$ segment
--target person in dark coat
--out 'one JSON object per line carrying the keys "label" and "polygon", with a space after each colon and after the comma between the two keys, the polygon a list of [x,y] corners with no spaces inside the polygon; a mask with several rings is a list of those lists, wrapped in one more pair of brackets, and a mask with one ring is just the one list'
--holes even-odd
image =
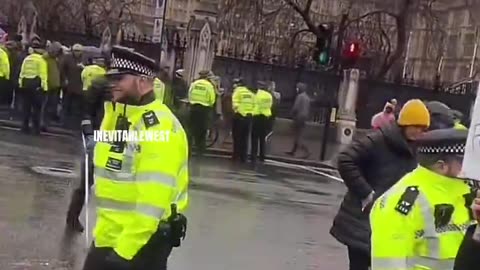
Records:
{"label": "person in dark coat", "polygon": [[[456,257],[454,266],[454,270],[476,270],[480,269],[480,266],[478,257],[480,253],[480,226],[477,224],[470,226],[467,231]],[[472,205],[472,210],[475,217],[478,223],[480,223],[480,198],[477,190],[477,197],[474,201]]]}
{"label": "person in dark coat", "polygon": [[445,104],[441,102],[437,101],[430,101],[425,103],[430,113],[432,125],[431,124],[430,129],[434,129],[453,128],[455,125],[455,120],[453,116],[453,110]]}
{"label": "person in dark coat", "polygon": [[[106,77],[102,76],[93,80],[91,85],[86,94],[84,105],[82,109],[82,123],[90,125],[93,130],[99,130],[104,113],[104,102],[111,100],[111,94],[109,90],[110,85]],[[89,192],[85,188],[85,181],[88,181],[90,188],[94,183],[93,172],[94,168],[93,163],[93,149],[94,145],[91,141],[87,143],[87,149],[89,152],[89,159],[88,164],[84,164],[86,160],[82,159],[81,168],[81,181],[79,186],[73,191],[66,218],[66,224],[68,229],[74,232],[84,232],[84,227],[79,220],[79,217],[85,202],[85,192]],[[89,175],[85,175],[85,166],[89,166]]]}
{"label": "person in dark coat", "polygon": [[397,122],[384,126],[368,134],[352,144],[338,155],[338,170],[348,190],[333,223],[330,233],[341,243],[347,246],[350,263],[350,270],[367,270],[370,266],[370,232],[368,212],[365,208],[392,186],[403,176],[417,167],[416,154],[414,143],[430,126],[430,114],[424,103],[419,100],[411,100],[404,105],[400,113]]}

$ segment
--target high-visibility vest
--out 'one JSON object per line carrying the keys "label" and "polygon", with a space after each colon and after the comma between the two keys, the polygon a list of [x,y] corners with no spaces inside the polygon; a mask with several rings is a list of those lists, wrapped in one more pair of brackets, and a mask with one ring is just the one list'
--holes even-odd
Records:
{"label": "high-visibility vest", "polygon": [[155,78],[154,81],[154,88],[155,98],[160,101],[160,102],[165,103],[164,99],[165,97],[165,85],[159,78]]}
{"label": "high-visibility vest", "polygon": [[254,115],[262,115],[268,117],[270,117],[272,114],[273,99],[272,94],[264,90],[259,89],[256,94],[255,101],[255,111]]}
{"label": "high-visibility vest", "polygon": [[0,48],[0,78],[5,78],[3,79],[9,80],[10,78],[10,63],[8,55],[5,48],[1,47]]}
{"label": "high-visibility vest", "polygon": [[243,86],[242,86],[235,88],[232,96],[232,100],[233,112],[238,113],[243,116],[252,115],[254,114],[255,110],[255,93],[254,93],[247,88]]}
{"label": "high-visibility vest", "polygon": [[123,148],[114,143],[97,141],[94,152],[95,193],[97,208],[97,220],[94,234],[96,247],[112,247],[120,257],[128,260],[132,259],[157,230],[161,221],[165,221],[171,214],[171,204],[175,203],[179,212],[184,212],[188,204],[188,144],[185,132],[179,122],[168,108],[159,101],[155,101],[147,105],[141,106],[134,106],[115,103],[113,107],[111,102],[105,102],[105,118],[112,118],[103,120],[100,130],[107,131],[114,131],[118,116],[124,112],[130,123],[129,130],[155,132],[165,137],[152,141],[126,142]]}
{"label": "high-visibility vest", "polygon": [[456,121],[454,125],[454,129],[463,130],[468,130],[465,126],[458,121]]}
{"label": "high-visibility vest", "polygon": [[91,86],[93,81],[97,78],[106,74],[106,69],[98,65],[87,65],[83,70],[81,74],[81,77],[83,85],[83,91],[87,91]]}
{"label": "high-visibility vest", "polygon": [[193,82],[190,87],[189,91],[188,98],[190,104],[199,104],[207,107],[211,107],[215,104],[216,98],[216,94],[214,86],[212,83],[205,79],[200,79]]}
{"label": "high-visibility vest", "polygon": [[48,91],[48,64],[42,55],[34,52],[26,57],[23,62],[21,68],[19,79],[19,85],[22,89],[24,79],[33,79],[38,77],[41,81],[41,87],[44,91]]}
{"label": "high-visibility vest", "polygon": [[375,202],[370,214],[372,261],[372,270],[453,270],[454,260],[468,226],[474,223],[473,216],[470,209],[470,205],[475,197],[469,185],[460,179],[450,178],[435,173],[423,167],[419,167],[405,176]]}

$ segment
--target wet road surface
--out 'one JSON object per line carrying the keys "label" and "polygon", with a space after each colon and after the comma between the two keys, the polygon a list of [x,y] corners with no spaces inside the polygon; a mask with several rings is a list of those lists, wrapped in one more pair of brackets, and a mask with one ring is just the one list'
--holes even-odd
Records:
{"label": "wet road surface", "polygon": [[[181,248],[174,250],[169,262],[170,269],[182,270],[197,269],[219,270],[262,269],[288,270],[321,269],[346,269],[346,250],[328,234],[332,219],[337,209],[344,191],[343,184],[305,170],[288,168],[282,165],[242,166],[233,166],[228,160],[209,158],[192,161],[191,171],[190,207],[187,213],[189,220],[187,238]],[[81,269],[86,252],[84,235],[71,236],[64,233],[65,217],[72,189],[79,183],[78,175],[82,156],[78,143],[69,138],[45,136],[39,138],[21,134],[17,131],[0,129],[0,227],[0,270],[20,269]],[[61,168],[53,176],[44,174],[38,166]],[[94,200],[89,205],[90,220],[94,220]],[[62,170],[71,169],[74,174],[62,174]]]}

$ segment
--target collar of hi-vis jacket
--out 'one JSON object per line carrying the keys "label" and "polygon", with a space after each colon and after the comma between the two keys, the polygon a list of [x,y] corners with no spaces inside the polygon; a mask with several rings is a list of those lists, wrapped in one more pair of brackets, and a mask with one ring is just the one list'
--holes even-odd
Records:
{"label": "collar of hi-vis jacket", "polygon": [[456,190],[460,190],[465,189],[468,185],[465,179],[450,177],[443,175],[437,173],[424,167],[419,165],[416,170],[413,171],[415,178],[422,182],[427,184],[432,187],[437,187],[441,189],[446,189],[450,190],[453,194]]}

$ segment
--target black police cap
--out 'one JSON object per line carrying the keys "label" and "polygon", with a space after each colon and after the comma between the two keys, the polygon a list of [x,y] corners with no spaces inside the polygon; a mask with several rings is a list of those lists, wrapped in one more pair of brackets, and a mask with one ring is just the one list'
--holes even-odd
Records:
{"label": "black police cap", "polygon": [[465,152],[465,147],[468,135],[468,131],[450,128],[448,129],[441,129],[430,131],[424,134],[417,142],[418,148],[418,152],[424,154],[436,154],[459,155],[463,155]]}
{"label": "black police cap", "polygon": [[107,75],[125,74],[144,75],[142,76],[154,77],[158,71],[158,68],[154,60],[143,55],[129,48],[120,46],[113,46],[111,52],[111,56],[109,68]]}

